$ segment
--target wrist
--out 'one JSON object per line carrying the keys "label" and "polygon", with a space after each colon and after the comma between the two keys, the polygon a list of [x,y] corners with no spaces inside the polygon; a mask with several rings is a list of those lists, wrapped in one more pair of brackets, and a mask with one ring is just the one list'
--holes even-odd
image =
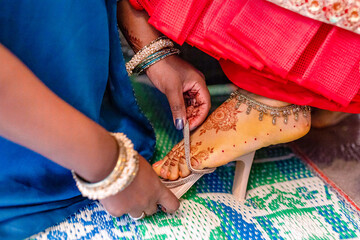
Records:
{"label": "wrist", "polygon": [[160,61],[159,61],[152,65],[144,71],[147,75],[156,74],[163,75],[164,73],[164,69],[170,66],[174,66],[172,63],[174,60],[175,59],[180,57],[177,55],[172,55],[165,58]]}
{"label": "wrist", "polygon": [[92,183],[87,181],[80,176],[74,171],[72,171],[73,176],[77,186],[83,196],[92,199],[96,199],[100,200],[116,194],[129,186],[132,182],[137,174],[139,166],[139,157],[138,153],[134,149],[131,140],[127,138],[125,134],[121,133],[112,133],[111,135],[115,138],[118,145],[118,154],[115,167],[112,170],[108,176],[99,181]]}
{"label": "wrist", "polygon": [[98,153],[94,156],[88,156],[89,160],[87,166],[80,166],[78,170],[74,170],[81,178],[90,183],[94,182],[98,182],[104,179],[111,173],[114,168],[116,164],[119,153],[119,147],[117,143],[115,138],[110,135],[111,134],[105,133],[108,135],[103,138],[98,138],[103,140],[99,141],[99,144],[94,148],[98,148]]}
{"label": "wrist", "polygon": [[[179,78],[179,74],[178,67],[182,66],[179,63],[179,59],[182,59],[177,55],[172,55],[156,63],[145,70],[145,73],[153,84],[161,91],[164,93],[166,86],[170,86],[168,85],[174,86],[175,82],[181,78]],[[187,74],[186,71],[182,71],[181,74]]]}

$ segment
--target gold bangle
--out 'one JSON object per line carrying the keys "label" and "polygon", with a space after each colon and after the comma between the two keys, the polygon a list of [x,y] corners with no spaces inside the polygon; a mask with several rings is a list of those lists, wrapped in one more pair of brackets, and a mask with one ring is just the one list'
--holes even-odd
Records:
{"label": "gold bangle", "polygon": [[72,170],[73,177],[79,190],[84,197],[88,197],[90,199],[103,199],[116,194],[126,188],[133,180],[138,170],[139,160],[137,152],[134,150],[132,142],[127,138],[125,134],[121,133],[111,133],[111,135],[115,137],[119,146],[119,154],[118,159],[116,165],[113,170],[104,180],[94,183],[89,183],[85,181],[80,177]]}
{"label": "gold bangle", "polygon": [[143,48],[133,56],[131,60],[125,64],[128,75],[131,76],[132,74],[133,69],[140,63],[149,56],[155,53],[160,50],[164,49],[165,48],[170,48],[174,47],[174,43],[169,39],[165,39],[161,38],[161,39],[151,43]]}

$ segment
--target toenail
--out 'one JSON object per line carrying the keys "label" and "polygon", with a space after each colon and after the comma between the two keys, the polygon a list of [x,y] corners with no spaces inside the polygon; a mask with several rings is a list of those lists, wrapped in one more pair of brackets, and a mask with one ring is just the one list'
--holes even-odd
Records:
{"label": "toenail", "polygon": [[160,172],[162,175],[165,173],[165,169],[162,168]]}
{"label": "toenail", "polygon": [[170,172],[168,172],[167,175],[168,178],[170,176]]}
{"label": "toenail", "polygon": [[269,135],[269,133],[266,134]]}
{"label": "toenail", "polygon": [[254,140],[257,140],[257,138],[254,138]]}
{"label": "toenail", "polygon": [[246,140],[245,143],[247,143]]}
{"label": "toenail", "polygon": [[159,166],[161,162],[157,162],[152,165],[155,167]]}
{"label": "toenail", "polygon": [[221,151],[224,152],[224,150]]}
{"label": "toenail", "polygon": [[279,130],[282,131],[282,129]]}
{"label": "toenail", "polygon": [[293,127],[295,128],[297,126],[294,125]]}
{"label": "toenail", "polygon": [[235,147],[235,145],[232,146]]}

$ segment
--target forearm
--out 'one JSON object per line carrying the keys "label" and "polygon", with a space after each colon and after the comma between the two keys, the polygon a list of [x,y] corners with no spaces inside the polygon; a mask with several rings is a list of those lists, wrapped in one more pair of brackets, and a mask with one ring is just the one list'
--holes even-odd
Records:
{"label": "forearm", "polygon": [[162,34],[153,27],[148,23],[149,15],[144,11],[139,11],[134,9],[130,4],[128,0],[122,0],[118,2],[117,15],[118,23],[121,30],[123,34],[132,48],[135,52],[139,51],[141,48],[147,45],[152,41],[162,35]]}
{"label": "forearm", "polygon": [[112,137],[100,126],[75,109],[58,97],[51,91],[18,59],[0,44],[0,61],[1,65],[0,74],[0,136],[26,147],[69,169],[73,169],[81,176],[90,181],[97,181],[103,179],[112,169],[116,160],[117,150],[116,143]]}

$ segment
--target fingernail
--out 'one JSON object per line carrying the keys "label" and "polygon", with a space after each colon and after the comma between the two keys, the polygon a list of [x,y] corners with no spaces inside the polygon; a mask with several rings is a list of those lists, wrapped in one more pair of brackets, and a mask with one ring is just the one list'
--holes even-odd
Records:
{"label": "fingernail", "polygon": [[181,119],[179,118],[175,120],[175,126],[177,130],[182,130],[184,127],[184,121]]}

